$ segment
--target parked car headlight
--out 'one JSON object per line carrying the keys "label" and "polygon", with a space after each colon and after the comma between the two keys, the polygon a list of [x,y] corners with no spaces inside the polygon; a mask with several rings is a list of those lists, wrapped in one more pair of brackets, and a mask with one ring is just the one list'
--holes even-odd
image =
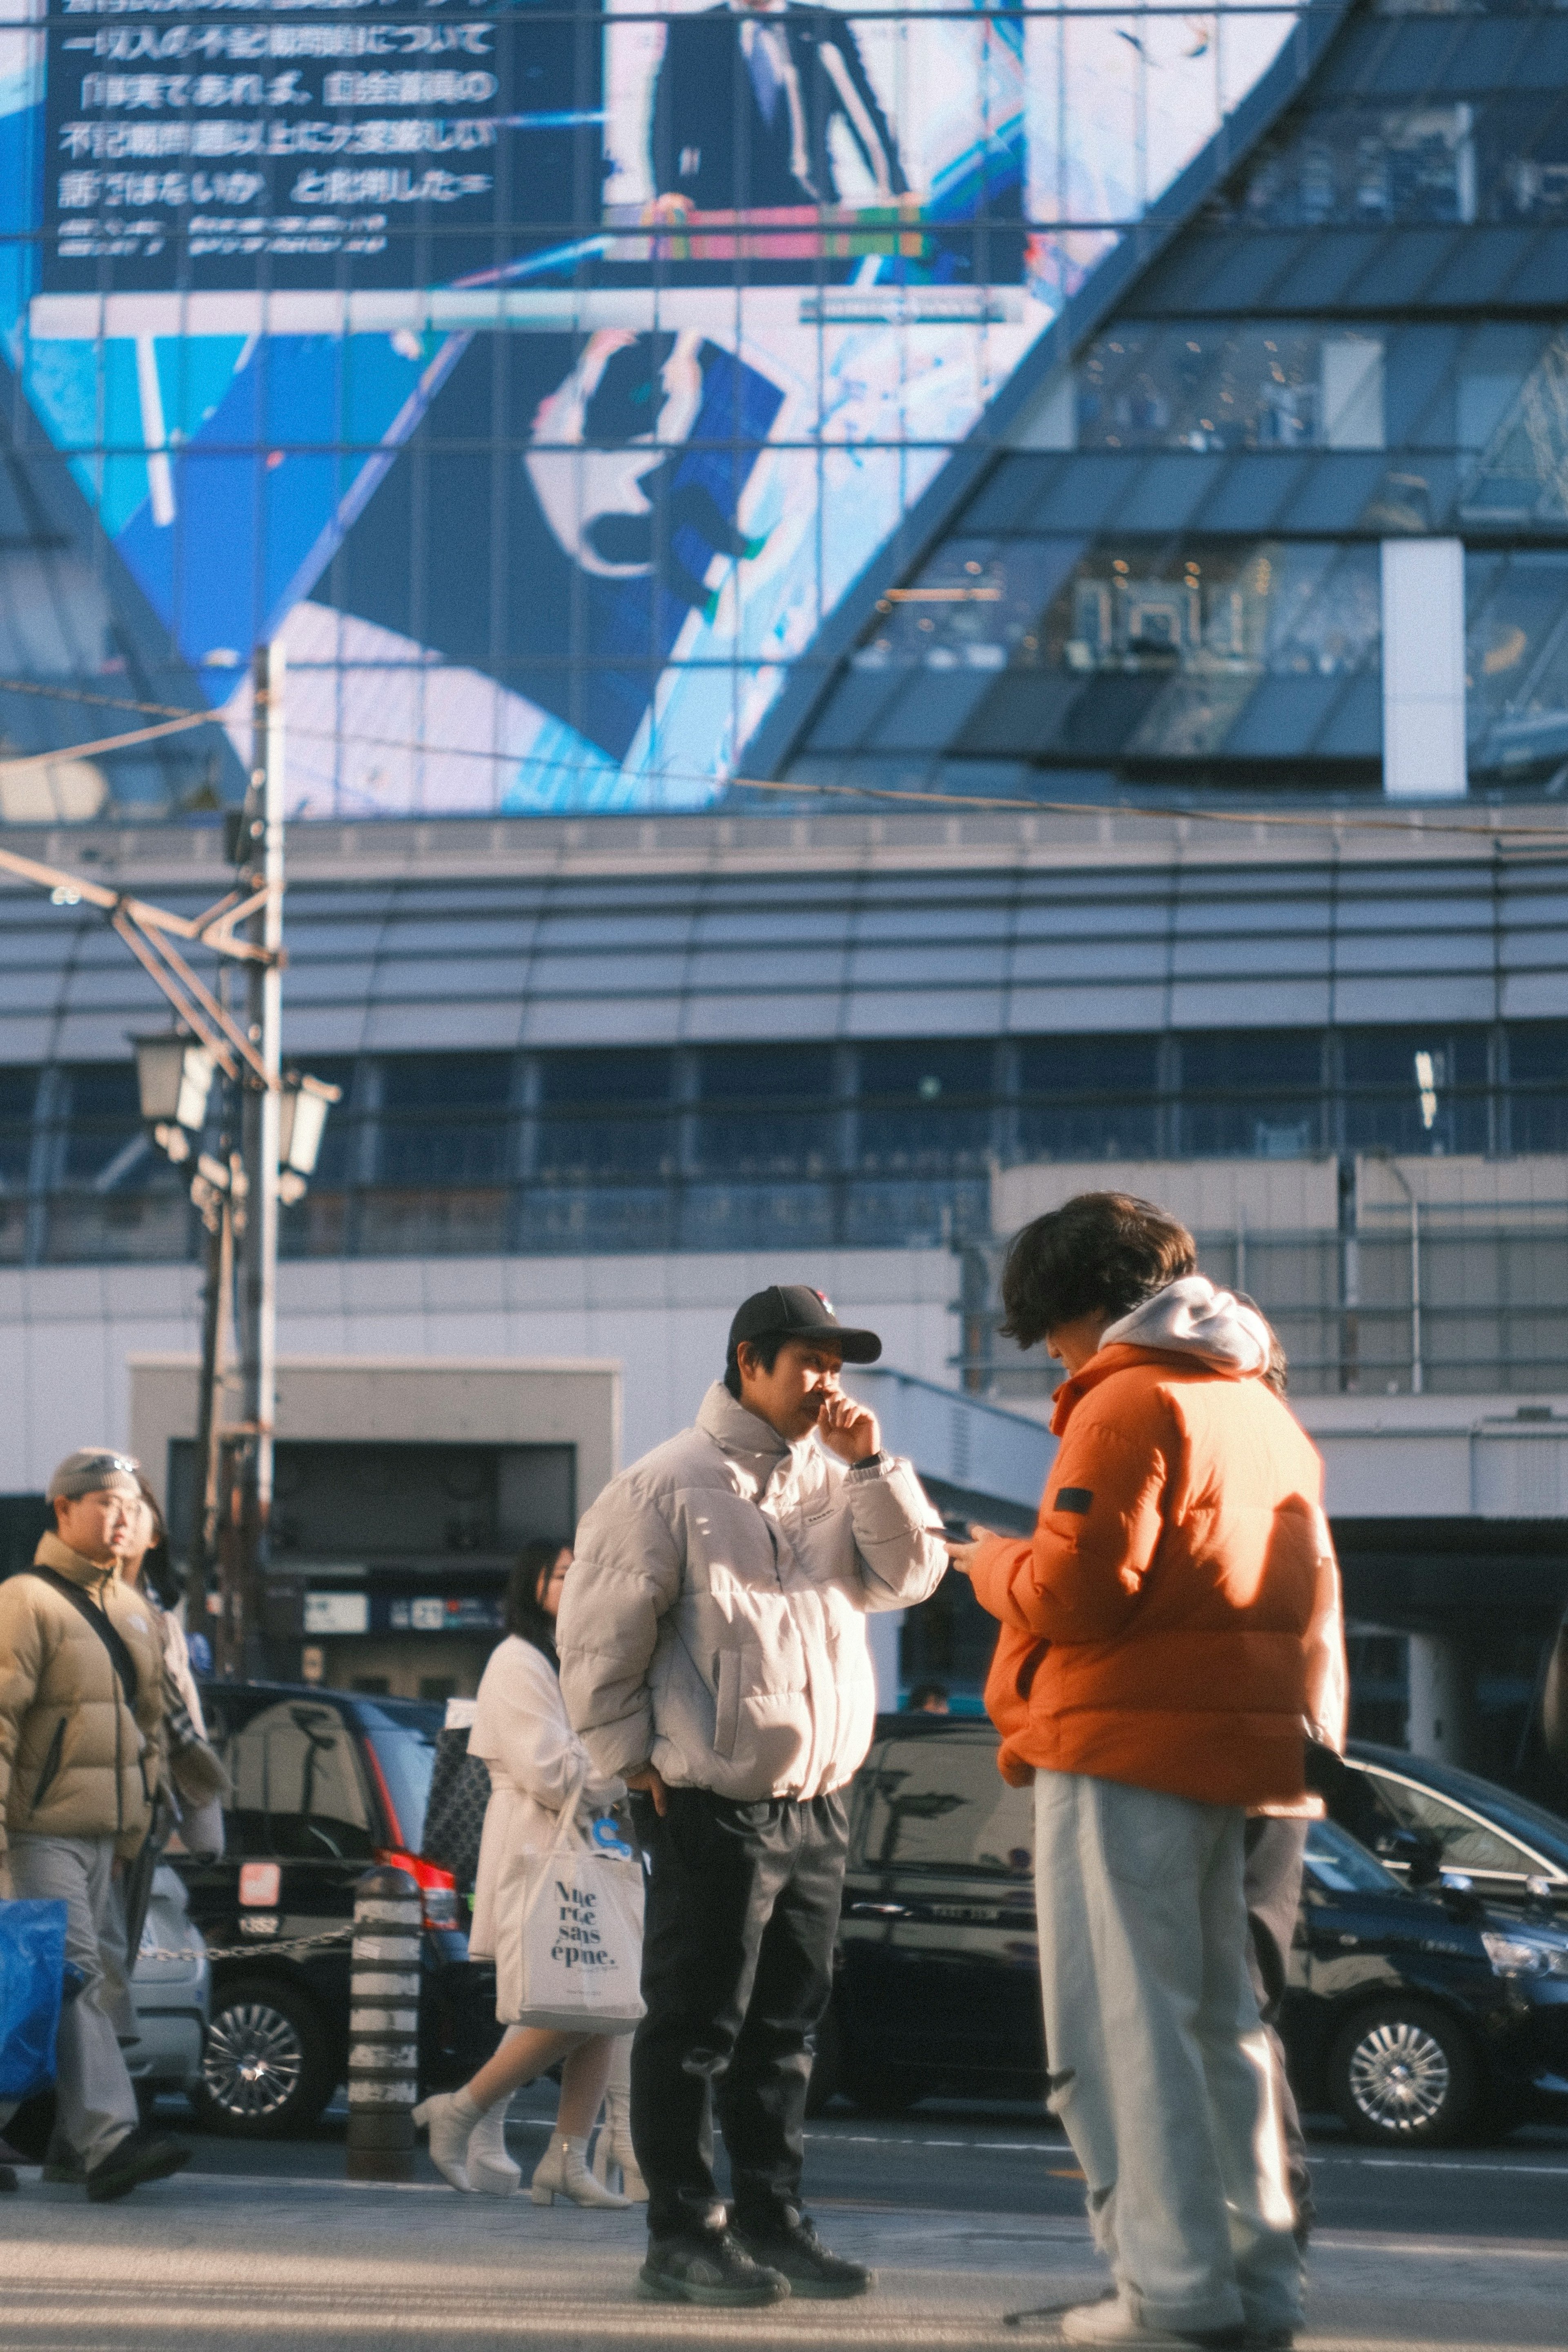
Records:
{"label": "parked car headlight", "polygon": [[1568,1977],[1568,1943],[1528,1936],[1483,1930],[1481,1938],[1495,1973],[1507,1978],[1546,1975]]}

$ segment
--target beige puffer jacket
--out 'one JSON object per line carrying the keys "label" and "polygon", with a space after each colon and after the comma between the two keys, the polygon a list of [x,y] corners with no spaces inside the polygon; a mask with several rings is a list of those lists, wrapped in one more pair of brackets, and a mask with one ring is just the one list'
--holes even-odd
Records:
{"label": "beige puffer jacket", "polygon": [[919,1603],[935,1591],[948,1565],[934,1512],[909,1462],[883,1457],[847,1471],[810,1437],[793,1448],[715,1382],[695,1424],[611,1482],[582,1519],[557,1623],[561,1691],[570,1718],[601,1775],[622,1774],[650,1760],[671,1786],[697,1786],[741,1801],[813,1798],[846,1784],[864,1759],[873,1732],[876,1696],[864,1625],[867,1613]]}
{"label": "beige puffer jacket", "polygon": [[128,1709],[107,1647],[70,1602],[39,1578],[23,1570],[0,1584],[0,1853],[17,1834],[114,1839],[116,1853],[128,1859],[139,1851],[147,1833],[161,1767],[163,1653],[153,1615],[134,1590],[118,1581],[113,1571],[82,1559],[54,1535],[44,1536],[34,1559],[68,1579],[110,1617],[134,1659],[139,1684],[135,1714]]}

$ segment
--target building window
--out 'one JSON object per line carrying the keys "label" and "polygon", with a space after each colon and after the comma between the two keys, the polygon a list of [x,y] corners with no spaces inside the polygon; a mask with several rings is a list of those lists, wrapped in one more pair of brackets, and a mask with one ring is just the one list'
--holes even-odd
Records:
{"label": "building window", "polygon": [[1509,1094],[1509,1149],[1515,1152],[1559,1152],[1568,1150],[1568,1024],[1545,1023],[1513,1025],[1507,1033]]}
{"label": "building window", "polygon": [[983,1170],[992,1144],[992,1047],[989,1042],[946,1040],[929,1044],[887,1043],[863,1045],[859,1051],[858,1166],[867,1174],[923,1176]]}
{"label": "building window", "polygon": [[506,1055],[389,1055],[382,1065],[378,1171],[380,1181],[386,1184],[484,1185],[500,1182],[507,1173],[511,1058]]}
{"label": "building window", "polygon": [[1487,1034],[1486,1030],[1400,1029],[1342,1032],[1343,1149],[1353,1151],[1385,1150],[1410,1154],[1485,1153],[1492,1147]]}
{"label": "building window", "polygon": [[678,1168],[676,1124],[672,1117],[674,1058],[668,1052],[624,1052],[556,1053],[539,1057],[539,1118],[534,1172],[540,1182],[659,1181],[674,1176]]}
{"label": "building window", "polygon": [[1181,1040],[1181,1095],[1177,1147],[1181,1156],[1290,1158],[1312,1156],[1323,1150],[1322,1044],[1320,1033],[1257,1031],[1188,1034]]}
{"label": "building window", "polygon": [[826,1045],[794,1048],[709,1048],[699,1056],[695,1160],[700,1172],[737,1177],[825,1176],[837,1165],[833,1049]]}
{"label": "building window", "polygon": [[1159,1148],[1158,1039],[1151,1036],[1028,1039],[1017,1047],[1019,1151],[1023,1159],[1084,1160],[1155,1157]]}
{"label": "building window", "polygon": [[1155,324],[1122,320],[1091,345],[1077,373],[1077,445],[1081,449],[1158,448],[1213,451],[1307,448],[1381,448],[1384,444],[1384,346],[1381,335],[1281,319],[1240,328],[1197,321]]}

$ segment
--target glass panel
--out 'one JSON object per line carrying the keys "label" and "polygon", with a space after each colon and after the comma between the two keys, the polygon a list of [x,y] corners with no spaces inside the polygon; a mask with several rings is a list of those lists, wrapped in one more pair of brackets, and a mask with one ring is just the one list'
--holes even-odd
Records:
{"label": "glass panel", "polygon": [[1153,1156],[1158,1146],[1158,1041],[1151,1037],[1092,1037],[1027,1041],[1018,1047],[1019,1097],[1018,1133],[1023,1154],[1063,1160]]}
{"label": "glass panel", "polygon": [[704,1109],[695,1121],[696,1163],[705,1171],[731,1171],[738,1175],[821,1175],[835,1165],[834,1058],[831,1047],[785,1049],[709,1049],[699,1059],[699,1086],[702,1103],[724,1104],[723,1111]]}
{"label": "glass panel", "polygon": [[1326,1890],[1348,1893],[1364,1892],[1385,1896],[1400,1892],[1400,1883],[1355,1840],[1331,1822],[1315,1820],[1308,1827],[1305,1866],[1311,1878]]}
{"label": "glass panel", "polygon": [[404,1850],[417,1853],[420,1850],[436,1751],[435,1735],[444,1718],[440,1707],[420,1708],[392,1701],[383,1706],[361,1702],[357,1710],[379,1763],[396,1817],[395,1829]]}
{"label": "glass panel", "polygon": [[1509,1147],[1515,1152],[1558,1151],[1568,1148],[1568,1024],[1533,1024],[1511,1026],[1507,1040],[1510,1090]]}
{"label": "glass panel", "polygon": [[1434,1832],[1441,1843],[1443,1865],[1446,1869],[1506,1874],[1518,1877],[1529,1876],[1537,1867],[1536,1858],[1461,1808],[1432,1792],[1383,1772],[1375,1775],[1380,1791],[1407,1826]]}
{"label": "glass panel", "polygon": [[[1054,706],[1040,709],[1037,747],[1085,755],[1143,754],[1188,758],[1220,751],[1264,677],[1339,681],[1378,668],[1381,617],[1379,560],[1375,546],[1312,542],[1106,539],[1079,562],[1015,656],[1014,673],[1046,670],[1059,681]],[[1338,698],[1332,693],[1303,700],[1294,741],[1270,748],[1305,751]],[[1277,695],[1263,708],[1287,708]]]}
{"label": "glass panel", "polygon": [[899,1043],[862,1045],[859,1055],[860,1101],[857,1158],[866,1172],[928,1172],[982,1165],[991,1143],[992,1049],[988,1042],[946,1041],[925,1045]]}
{"label": "glass panel", "polygon": [[143,1132],[134,1063],[77,1066],[69,1074],[69,1110],[61,1171],[66,1181],[89,1184],[95,1192],[141,1190],[157,1183],[173,1184],[173,1171]]}
{"label": "glass panel", "polygon": [[1471,553],[1466,560],[1467,646],[1469,760],[1472,773],[1525,778],[1533,771],[1550,777],[1568,756],[1568,553],[1525,551],[1508,555]]}
{"label": "glass panel", "polygon": [[539,1064],[540,1116],[537,1126],[535,1172],[541,1180],[592,1181],[605,1178],[651,1178],[677,1172],[677,1123],[656,1108],[672,1101],[674,1057],[665,1052],[629,1053],[604,1052],[543,1055]]}
{"label": "glass panel", "polygon": [[28,1179],[32,1143],[32,1118],[38,1084],[38,1071],[23,1068],[0,1069],[0,1195],[25,1189]]}
{"label": "glass panel", "polygon": [[853,659],[856,671],[922,666],[936,670],[1000,670],[1015,649],[1026,644],[1040,604],[1073,552],[1046,541],[1001,541],[959,538],[947,541],[912,584],[890,590],[878,604],[872,631]]}
{"label": "glass panel", "polygon": [[997,1774],[995,1739],[946,1737],[891,1740],[871,1775],[861,1830],[857,1867],[897,1866],[1026,1879],[1033,1869],[1033,1790],[1009,1788]]}
{"label": "glass panel", "polygon": [[[480,1188],[455,1183],[448,1189],[414,1190],[369,1189],[359,1197],[355,1254],[360,1255],[417,1256],[428,1255],[495,1255],[506,1249],[509,1192],[497,1188]],[[411,1139],[407,1157],[416,1161],[421,1156]],[[486,1157],[476,1149],[465,1153],[472,1160]]]}
{"label": "glass panel", "polygon": [[299,1860],[370,1859],[373,1844],[371,1816],[350,1733],[335,1708],[311,1701],[289,1700],[264,1708],[222,1745],[234,1788],[229,1817],[231,1852]]}
{"label": "glass panel", "polygon": [[1392,1030],[1343,1032],[1344,1146],[1351,1150],[1384,1148],[1401,1152],[1485,1152],[1490,1147],[1490,1096],[1486,1032]]}
{"label": "glass panel", "polygon": [[389,1057],[382,1066],[382,1112],[377,1164],[382,1181],[480,1183],[499,1179],[505,1172],[507,1134],[507,1104],[513,1064],[507,1055],[455,1055]]}
{"label": "glass panel", "polygon": [[1239,328],[1195,321],[1168,326],[1123,321],[1092,343],[1078,371],[1077,431],[1080,449],[1155,447],[1218,450],[1318,446],[1378,448],[1384,442],[1384,342],[1381,333],[1354,328],[1322,328],[1288,320]]}
{"label": "glass panel", "polygon": [[1181,1150],[1197,1155],[1254,1154],[1260,1157],[1300,1157],[1322,1150],[1322,1039],[1316,1032],[1243,1032],[1188,1035],[1182,1040]]}

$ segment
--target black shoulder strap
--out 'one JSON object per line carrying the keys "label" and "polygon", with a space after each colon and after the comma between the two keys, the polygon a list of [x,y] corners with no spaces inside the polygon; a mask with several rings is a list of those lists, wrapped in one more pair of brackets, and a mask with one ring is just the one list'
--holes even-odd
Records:
{"label": "black shoulder strap", "polygon": [[131,1652],[104,1610],[95,1607],[79,1587],[51,1568],[35,1564],[26,1571],[48,1584],[75,1607],[101,1640],[120,1683],[129,1707],[134,1716],[139,1692],[139,1676]]}

